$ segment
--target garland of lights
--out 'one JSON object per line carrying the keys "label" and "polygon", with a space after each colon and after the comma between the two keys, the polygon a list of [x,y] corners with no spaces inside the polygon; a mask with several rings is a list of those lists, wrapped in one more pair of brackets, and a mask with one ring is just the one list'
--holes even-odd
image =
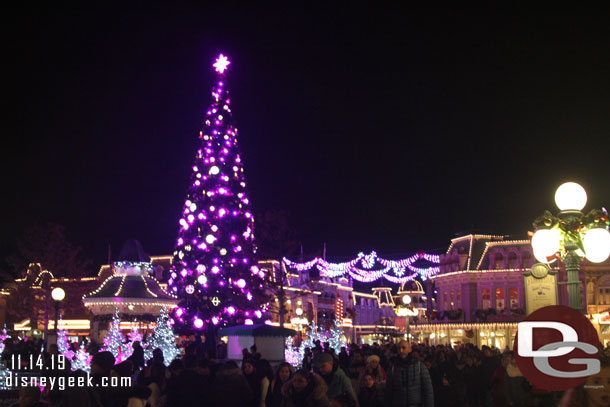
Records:
{"label": "garland of lights", "polygon": [[[440,273],[440,266],[434,266],[423,268],[412,266],[416,261],[423,259],[431,263],[436,264],[440,264],[440,256],[421,252],[415,254],[407,258],[399,260],[388,260],[379,256],[373,251],[366,255],[362,252],[358,254],[356,258],[348,262],[336,263],[331,263],[321,258],[317,257],[310,261],[302,263],[293,262],[284,257],[283,260],[288,267],[295,269],[300,272],[308,270],[315,266],[321,273],[322,277],[335,278],[347,274],[355,280],[365,283],[373,282],[381,278],[384,278],[392,283],[403,284],[419,277],[423,280]],[[376,261],[383,267],[378,269],[374,269]],[[405,275],[408,269],[412,274]]]}

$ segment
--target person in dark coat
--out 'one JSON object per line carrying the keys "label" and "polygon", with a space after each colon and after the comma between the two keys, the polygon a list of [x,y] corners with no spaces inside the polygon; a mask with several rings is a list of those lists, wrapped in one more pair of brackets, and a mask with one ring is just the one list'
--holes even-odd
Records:
{"label": "person in dark coat", "polygon": [[527,404],[528,393],[527,389],[529,385],[517,365],[513,355],[511,355],[510,361],[506,369],[505,382],[504,381],[505,394],[508,407],[525,407]]}
{"label": "person in dark coat", "polygon": [[282,389],[284,396],[282,403],[282,407],[330,407],[330,401],[326,395],[327,389],[326,384],[322,378],[318,375],[302,369],[294,374],[293,379],[286,383]]}
{"label": "person in dark coat", "polygon": [[493,403],[494,407],[506,407],[506,397],[504,391],[504,383],[505,379],[506,369],[510,361],[510,355],[506,355],[502,357],[501,365],[497,367],[492,376],[490,381],[490,385],[492,393]]}
{"label": "person in dark coat", "polygon": [[362,380],[359,391],[358,395],[359,407],[383,407],[384,403],[383,394],[377,382],[372,374],[365,374]]}
{"label": "person in dark coat", "polygon": [[135,371],[139,370],[139,369],[144,367],[145,363],[144,362],[144,351],[139,341],[135,341],[133,344],[133,352],[131,356],[126,360],[130,361],[133,365]]}
{"label": "person in dark coat", "polygon": [[254,398],[250,404],[253,407],[258,407],[259,402],[261,398],[261,378],[257,371],[256,366],[256,361],[252,359],[248,359],[243,361],[242,366],[242,371],[243,375],[247,382],[254,396]]}
{"label": "person in dark coat", "polygon": [[314,360],[315,367],[317,372],[324,380],[327,386],[327,395],[330,400],[344,393],[349,393],[355,401],[357,397],[353,389],[351,381],[347,376],[343,370],[338,368],[338,364],[332,355],[328,353],[319,353]]}
{"label": "person in dark coat", "polygon": [[293,370],[292,365],[286,362],[279,363],[279,365],[274,378],[271,383],[267,398],[267,407],[281,407],[283,399],[282,388],[288,381],[292,379],[293,375]]}
{"label": "person in dark coat", "polygon": [[428,370],[425,365],[411,355],[411,344],[405,340],[401,340],[398,345],[399,357],[393,361],[387,374],[385,393],[385,407],[434,407],[434,399],[432,383]]}
{"label": "person in dark coat", "polygon": [[216,373],[213,389],[215,395],[214,402],[210,404],[214,406],[233,407],[241,407],[250,405],[254,399],[252,391],[241,371],[235,362],[229,361],[220,367]]}
{"label": "person in dark coat", "polygon": [[199,407],[202,405],[208,405],[207,402],[210,389],[208,379],[204,377],[197,372],[197,358],[194,354],[190,354],[183,357],[184,370],[180,372],[175,383],[175,387],[167,390],[167,403],[169,407],[177,406],[184,407]]}

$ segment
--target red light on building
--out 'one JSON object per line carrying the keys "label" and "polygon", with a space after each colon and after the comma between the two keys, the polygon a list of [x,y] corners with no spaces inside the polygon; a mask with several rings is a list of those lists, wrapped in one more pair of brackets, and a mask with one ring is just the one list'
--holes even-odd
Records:
{"label": "red light on building", "polygon": [[334,306],[335,316],[336,320],[340,323],[343,323],[344,308],[342,299],[337,299]]}

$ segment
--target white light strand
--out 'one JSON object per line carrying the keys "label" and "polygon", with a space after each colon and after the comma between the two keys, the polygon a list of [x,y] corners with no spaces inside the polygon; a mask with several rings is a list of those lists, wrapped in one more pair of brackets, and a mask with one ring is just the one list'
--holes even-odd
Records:
{"label": "white light strand", "polygon": [[[411,281],[418,276],[424,280],[439,273],[441,267],[435,266],[424,268],[413,266],[416,261],[422,259],[434,264],[440,264],[440,256],[421,252],[401,260],[389,260],[379,257],[374,250],[369,254],[359,253],[356,258],[348,262],[338,263],[330,263],[319,257],[304,263],[293,262],[286,258],[282,259],[287,266],[301,272],[316,267],[324,277],[333,278],[348,274],[353,278],[361,282],[373,282],[383,277],[388,281],[400,284]],[[376,261],[384,267],[380,269],[373,269]],[[406,271],[409,270],[413,273],[405,276]],[[356,266],[361,263],[362,269]],[[393,275],[387,273],[391,271]]]}

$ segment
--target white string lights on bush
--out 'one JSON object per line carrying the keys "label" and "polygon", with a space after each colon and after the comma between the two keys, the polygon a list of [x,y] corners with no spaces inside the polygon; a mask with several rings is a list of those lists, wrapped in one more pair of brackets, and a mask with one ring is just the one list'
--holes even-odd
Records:
{"label": "white string lights on bush", "polygon": [[[383,278],[395,284],[402,284],[411,281],[417,277],[419,277],[424,280],[439,273],[440,256],[421,252],[415,254],[407,258],[399,260],[389,260],[379,257],[375,251],[366,255],[362,252],[354,259],[348,262],[336,263],[330,263],[319,257],[307,262],[301,263],[293,262],[286,258],[283,258],[284,263],[289,267],[300,272],[308,270],[315,266],[321,273],[322,277],[335,278],[347,274],[356,280],[361,282],[368,283]],[[412,265],[419,260],[423,260],[436,265],[425,268],[417,267]],[[383,267],[375,269],[375,263],[378,263]],[[411,272],[407,275],[407,270]]]}

